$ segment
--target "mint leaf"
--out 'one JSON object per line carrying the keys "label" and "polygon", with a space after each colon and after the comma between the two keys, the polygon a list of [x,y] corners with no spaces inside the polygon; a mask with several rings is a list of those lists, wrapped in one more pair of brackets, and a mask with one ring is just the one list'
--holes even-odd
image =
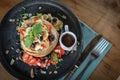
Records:
{"label": "mint leaf", "polygon": [[37,24],[33,26],[33,29],[28,32],[28,35],[25,39],[25,45],[28,49],[32,44],[33,42],[35,37],[42,33],[42,25],[41,24]]}
{"label": "mint leaf", "polygon": [[51,54],[51,59],[57,63],[59,62],[59,60],[57,54],[55,52]]}
{"label": "mint leaf", "polygon": [[41,13],[37,13],[37,17],[41,18],[43,14]]}
{"label": "mint leaf", "polygon": [[33,34],[33,31],[31,29],[28,33],[29,36],[31,37],[35,36]]}
{"label": "mint leaf", "polygon": [[25,46],[28,48],[31,46],[34,40],[34,37],[29,35],[25,38]]}
{"label": "mint leaf", "polygon": [[33,33],[35,37],[42,33],[42,25],[41,24],[37,24],[33,26]]}

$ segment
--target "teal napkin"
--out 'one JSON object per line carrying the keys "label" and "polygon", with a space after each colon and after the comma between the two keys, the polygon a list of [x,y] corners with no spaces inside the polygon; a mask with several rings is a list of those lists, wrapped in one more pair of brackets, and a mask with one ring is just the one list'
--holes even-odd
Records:
{"label": "teal napkin", "polygon": [[[90,42],[90,41],[98,35],[96,32],[83,22],[79,20],[81,28],[82,28],[83,34],[84,43],[83,48],[83,52],[86,47]],[[111,42],[108,46],[98,58],[90,65],[80,80],[87,80],[90,76],[94,70],[95,70],[98,65],[102,60],[107,53],[110,49],[112,46]],[[82,63],[76,71],[72,76],[70,80],[75,80],[84,68],[85,66],[88,62],[90,58],[90,55],[87,56],[87,57]],[[58,80],[64,80],[64,79],[66,75],[60,79]]]}

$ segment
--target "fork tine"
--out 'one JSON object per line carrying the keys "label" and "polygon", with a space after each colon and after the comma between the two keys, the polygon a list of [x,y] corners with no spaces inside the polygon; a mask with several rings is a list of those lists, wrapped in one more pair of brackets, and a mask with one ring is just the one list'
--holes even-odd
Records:
{"label": "fork tine", "polygon": [[103,38],[93,49],[92,52],[94,52],[101,44],[102,42],[103,44],[104,40]]}
{"label": "fork tine", "polygon": [[109,44],[108,40],[107,42],[106,40],[106,44],[103,48],[99,53],[100,54],[104,51]]}
{"label": "fork tine", "polygon": [[96,50],[95,49],[96,53],[99,53],[102,49],[104,46],[105,44],[106,46],[106,40],[104,38],[103,41],[100,45],[101,46],[98,46]]}
{"label": "fork tine", "polygon": [[101,43],[101,45],[95,50],[98,55],[102,53],[106,48],[109,44],[109,42],[104,39],[104,41],[105,42]]}
{"label": "fork tine", "polygon": [[109,44],[110,43],[106,40],[102,38],[102,40],[95,46],[91,52],[91,56],[89,61],[86,65],[85,67],[79,75],[80,80],[84,74],[86,70],[92,62],[100,56],[100,55],[106,48]]}

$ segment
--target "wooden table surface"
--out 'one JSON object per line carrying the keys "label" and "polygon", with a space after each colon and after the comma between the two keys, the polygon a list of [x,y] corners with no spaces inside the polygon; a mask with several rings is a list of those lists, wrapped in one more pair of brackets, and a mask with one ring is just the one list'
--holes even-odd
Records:
{"label": "wooden table surface", "polygon": [[[113,45],[111,49],[104,58],[93,73],[92,74],[89,79],[90,80],[116,80],[117,78],[120,74],[120,10],[118,10],[116,6],[113,3],[113,6],[112,6],[107,3],[103,1],[105,0],[60,0],[60,2],[61,2],[71,9],[75,14],[76,16],[87,24],[94,30],[98,33],[103,35],[104,39],[105,38],[113,44],[111,45]],[[0,21],[5,14],[9,10],[18,3],[24,0],[0,0]],[[0,64],[0,80],[15,80],[15,78],[13,77],[5,71],[3,67]]]}

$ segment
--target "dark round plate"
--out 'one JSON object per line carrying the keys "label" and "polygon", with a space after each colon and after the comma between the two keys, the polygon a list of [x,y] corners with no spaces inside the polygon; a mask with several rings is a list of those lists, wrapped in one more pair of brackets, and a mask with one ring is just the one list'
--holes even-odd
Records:
{"label": "dark round plate", "polygon": [[[75,16],[70,10],[60,3],[56,1],[48,0],[27,0],[20,3],[13,8],[6,14],[1,22],[0,27],[0,34],[1,48],[0,57],[2,65],[3,65],[8,72],[17,78],[23,80],[29,80],[31,79],[36,80],[40,79],[45,80],[57,79],[63,76],[72,69],[77,62],[79,58],[82,51],[83,38],[82,37],[82,31],[78,20]],[[19,19],[21,14],[26,13],[24,12],[29,13],[33,13],[31,14],[36,15],[38,13],[51,13],[52,15],[57,17],[64,22],[64,26],[65,24],[69,25],[71,31],[75,33],[77,37],[77,39],[80,43],[80,45],[78,45],[77,50],[73,54],[65,55],[63,58],[64,61],[60,62],[57,66],[59,67],[55,70],[59,73],[55,74],[44,74],[38,73],[40,74],[35,74],[35,78],[31,78],[30,76],[30,72],[31,68],[35,69],[33,68],[35,67],[30,67],[30,66],[26,64],[19,60],[16,60],[14,64],[14,65],[11,66],[10,63],[11,59],[13,59],[20,55],[15,51],[20,48],[20,44],[16,44],[17,42],[19,43],[19,35],[18,37],[16,27],[18,26],[14,23],[9,22],[10,19]],[[66,19],[61,18],[60,14],[61,15],[65,15],[66,17]],[[6,50],[8,50],[10,51],[9,54],[5,54]],[[50,69],[53,70],[54,70],[54,66],[51,66]],[[42,7],[41,8],[41,9],[38,8]],[[35,68],[36,70],[36,67]]]}

